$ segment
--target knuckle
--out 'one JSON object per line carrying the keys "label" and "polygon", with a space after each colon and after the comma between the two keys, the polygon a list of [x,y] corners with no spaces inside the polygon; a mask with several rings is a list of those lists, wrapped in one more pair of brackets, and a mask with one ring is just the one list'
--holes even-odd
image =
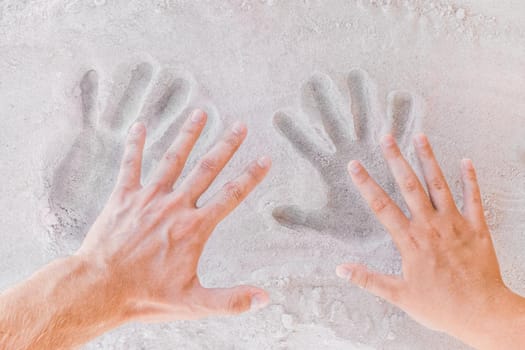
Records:
{"label": "knuckle", "polygon": [[417,240],[413,234],[410,233],[407,235],[408,239],[408,244],[409,244],[411,249],[419,249],[420,247],[420,246]]}
{"label": "knuckle", "polygon": [[136,161],[136,158],[134,153],[129,152],[123,157],[122,161],[122,165],[127,168],[130,167],[134,166]]}
{"label": "knuckle", "polygon": [[430,238],[434,240],[437,240],[442,238],[442,236],[439,230],[438,230],[433,227],[429,229],[427,233]]}
{"label": "knuckle", "polygon": [[371,202],[371,209],[372,209],[374,213],[379,214],[383,212],[390,204],[389,200],[383,197],[375,197]]}
{"label": "knuckle", "polygon": [[217,170],[218,168],[218,163],[215,159],[209,158],[204,158],[199,164],[200,171],[201,170],[205,172],[213,172]]}
{"label": "knuckle", "polygon": [[401,297],[401,293],[398,289],[392,288],[385,291],[385,294],[389,301],[394,304],[397,305],[401,302],[402,298]]}
{"label": "knuckle", "polygon": [[225,192],[227,197],[236,201],[241,201],[243,197],[243,191],[239,183],[234,181],[233,181],[226,183],[224,186],[224,190]]}
{"label": "knuckle", "polygon": [[165,153],[164,158],[167,162],[175,164],[179,164],[181,161],[181,157],[178,151],[173,149],[170,149]]}
{"label": "knuckle", "polygon": [[482,201],[480,195],[477,193],[473,193],[471,196],[471,203],[477,204],[482,203]]}
{"label": "knuckle", "polygon": [[245,309],[246,305],[246,304],[245,300],[237,295],[233,294],[228,298],[228,311],[235,314],[241,313]]}
{"label": "knuckle", "polygon": [[361,271],[359,274],[357,284],[364,289],[368,290],[369,289],[370,289],[373,282],[373,279],[370,274],[366,271]]}
{"label": "knuckle", "polygon": [[438,177],[436,177],[431,179],[430,178],[429,184],[431,188],[437,191],[441,191],[445,189],[446,187],[445,182],[442,178]]}
{"label": "knuckle", "polygon": [[404,190],[409,193],[414,192],[418,187],[418,180],[412,175],[408,175],[404,180],[402,185]]}
{"label": "knuckle", "polygon": [[408,249],[412,249],[415,250],[420,248],[419,242],[412,232],[407,232],[405,241],[407,245]]}

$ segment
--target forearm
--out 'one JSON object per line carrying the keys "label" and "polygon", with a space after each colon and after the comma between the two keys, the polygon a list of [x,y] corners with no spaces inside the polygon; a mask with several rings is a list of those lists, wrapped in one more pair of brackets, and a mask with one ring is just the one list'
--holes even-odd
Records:
{"label": "forearm", "polygon": [[121,310],[122,301],[118,291],[108,290],[105,273],[77,257],[73,256],[55,261],[41,269],[25,281],[0,294],[0,349],[64,349],[73,348],[84,343],[121,324],[125,321],[125,316]]}
{"label": "forearm", "polygon": [[502,295],[490,301],[490,306],[485,310],[471,319],[468,325],[462,330],[458,330],[455,335],[466,343],[478,349],[483,350],[515,349],[522,348],[525,344],[525,298],[513,293],[509,290]]}

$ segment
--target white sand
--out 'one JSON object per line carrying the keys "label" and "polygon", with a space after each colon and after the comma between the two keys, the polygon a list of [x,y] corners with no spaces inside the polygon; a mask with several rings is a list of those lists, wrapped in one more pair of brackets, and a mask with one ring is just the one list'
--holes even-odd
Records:
{"label": "white sand", "polygon": [[[340,169],[350,158],[359,157],[395,196],[395,189],[376,150],[376,135],[393,125],[402,139],[421,129],[428,133],[460,203],[459,160],[468,155],[477,164],[488,215],[505,279],[517,292],[525,292],[525,72],[525,4],[519,0],[447,1],[400,0],[352,1],[230,0],[226,1],[0,0],[0,120],[2,241],[0,248],[0,285],[4,287],[18,281],[49,260],[74,249],[107,196],[115,175],[122,134],[135,117],[147,118],[151,134],[146,164],[150,168],[169,142],[185,110],[201,104],[210,112],[211,123],[193,158],[204,152],[224,126],[239,118],[247,122],[251,135],[212,191],[254,157],[266,153],[274,158],[274,168],[265,182],[216,230],[201,261],[200,274],[206,286],[225,286],[242,282],[263,286],[270,291],[273,303],[264,311],[235,318],[143,326],[131,324],[94,341],[87,349],[465,349],[458,342],[417,325],[399,310],[335,278],[335,264],[345,261],[363,261],[384,272],[399,272],[400,260],[386,233],[377,224]],[[325,151],[333,149],[315,104],[322,103],[324,111],[343,119],[350,137],[353,114],[358,141],[344,138],[344,151],[325,159],[323,174],[289,143],[290,123],[295,123]],[[284,227],[271,214],[281,205],[295,205],[314,214],[285,214]],[[84,127],[83,116],[112,122],[91,129]],[[347,84],[348,75],[358,67],[370,77]],[[272,120],[278,110],[289,115],[288,124]],[[315,88],[301,88],[314,75],[321,80]],[[309,154],[303,138],[294,138],[303,152]],[[114,118],[123,94],[125,110]],[[298,226],[297,221],[305,221],[309,227]]]}

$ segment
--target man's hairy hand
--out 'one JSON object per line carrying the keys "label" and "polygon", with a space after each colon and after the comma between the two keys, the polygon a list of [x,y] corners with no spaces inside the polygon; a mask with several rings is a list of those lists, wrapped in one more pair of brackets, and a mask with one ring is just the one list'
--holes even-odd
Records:
{"label": "man's hairy hand", "polygon": [[197,139],[206,122],[206,114],[198,109],[184,124],[178,136],[163,157],[149,183],[141,185],[141,164],[146,131],[142,124],[135,124],[129,132],[117,184],[106,206],[90,230],[77,254],[83,260],[94,264],[105,275],[107,286],[115,291],[129,319],[151,322],[201,318],[214,315],[236,314],[266,305],[270,299],[263,290],[250,286],[240,286],[222,289],[209,289],[202,286],[197,275],[198,262],[205,245],[217,224],[238,206],[255,186],[264,178],[270,167],[270,158],[264,157],[249,164],[241,175],[229,182],[204,205],[197,207],[196,203],[237,150],[246,136],[246,127],[239,122],[227,130],[220,141],[201,159],[193,170],[173,188]]}
{"label": "man's hairy hand", "polygon": [[391,276],[369,271],[365,266],[358,264],[344,264],[337,268],[338,275],[400,307],[416,320],[432,329],[446,332],[476,347],[490,349],[518,349],[525,345],[525,318],[524,299],[510,291],[504,284],[488,227],[485,220],[478,183],[472,162],[467,159],[462,161],[463,198],[464,204],[462,212],[457,209],[453,197],[426,136],[418,135],[414,141],[426,185],[426,191],[416,174],[403,156],[391,135],[386,135],[381,142],[384,156],[398,184],[411,216],[406,216],[397,205],[369,175],[358,161],[349,162],[348,169],[354,183],[379,220],[389,232],[401,255],[403,263],[402,276]]}

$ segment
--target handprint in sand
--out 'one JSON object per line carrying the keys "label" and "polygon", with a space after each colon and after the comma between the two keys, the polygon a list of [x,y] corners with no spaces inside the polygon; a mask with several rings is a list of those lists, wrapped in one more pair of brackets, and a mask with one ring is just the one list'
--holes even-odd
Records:
{"label": "handprint in sand", "polygon": [[356,69],[349,73],[347,80],[350,99],[346,104],[334,82],[328,76],[319,73],[312,76],[303,86],[301,103],[303,111],[310,116],[310,120],[320,120],[322,125],[324,140],[317,136],[313,128],[301,125],[295,115],[281,111],[277,112],[274,117],[274,125],[288,140],[298,153],[308,160],[318,171],[326,187],[326,203],[324,207],[314,210],[305,210],[296,204],[280,206],[273,210],[273,217],[283,225],[296,230],[307,228],[331,235],[339,239],[362,243],[379,240],[386,237],[380,226],[376,224],[370,211],[351,182],[347,170],[347,163],[353,159],[360,159],[387,190],[394,195],[397,191],[378,150],[378,140],[382,133],[390,132],[395,136],[402,148],[406,150],[418,125],[418,121],[414,115],[414,101],[412,96],[406,92],[396,91],[389,94],[387,100],[387,114],[379,113],[374,85],[364,70]]}
{"label": "handprint in sand", "polygon": [[[185,117],[194,106],[192,101],[195,85],[190,77],[183,74],[174,74],[166,69],[157,68],[149,63],[141,63],[130,69],[121,67],[115,75],[108,93],[102,97],[100,75],[96,70],[90,70],[84,74],[78,86],[81,114],[71,123],[80,127],[80,132],[69,149],[55,167],[48,165],[46,180],[49,191],[49,212],[51,224],[47,224],[50,233],[51,249],[58,254],[68,253],[78,248],[87,230],[111,192],[121,156],[124,138],[129,127],[136,121],[142,121],[147,127],[149,143],[144,154],[144,173],[146,174],[161,157],[172,141]],[[196,153],[202,153],[218,133],[218,119],[211,106],[200,105],[209,115],[209,122],[196,148]],[[52,153],[49,159],[57,158]],[[199,154],[193,154],[193,160]]]}

